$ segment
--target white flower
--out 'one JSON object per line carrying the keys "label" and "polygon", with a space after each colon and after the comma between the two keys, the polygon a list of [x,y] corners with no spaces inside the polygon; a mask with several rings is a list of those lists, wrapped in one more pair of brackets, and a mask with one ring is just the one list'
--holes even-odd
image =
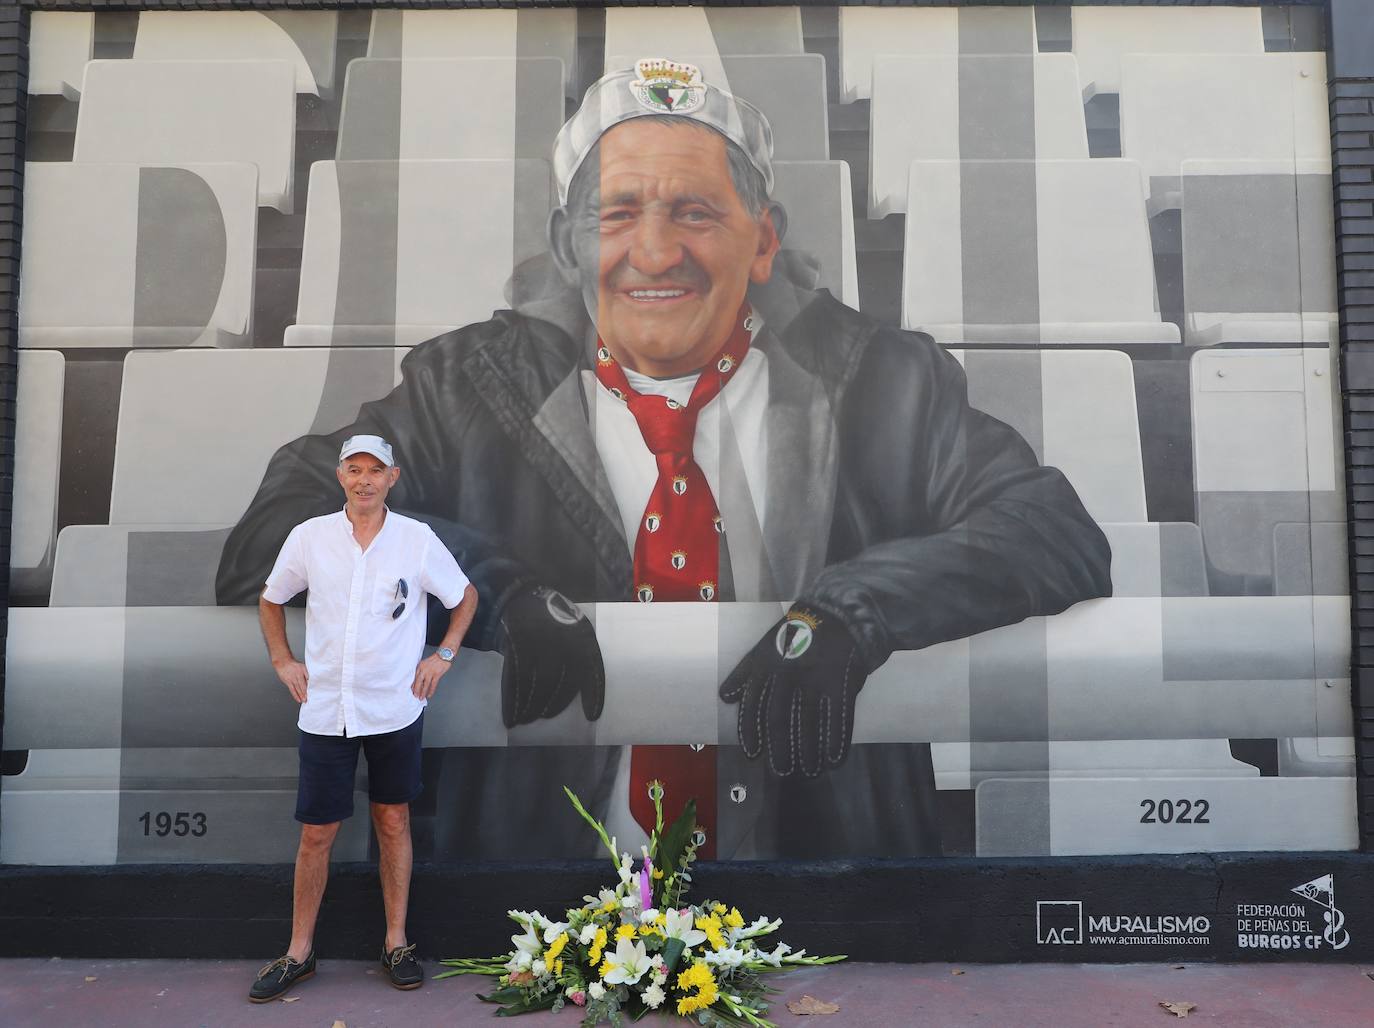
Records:
{"label": "white flower", "polygon": [[650,969],[651,963],[643,943],[621,938],[617,943],[615,953],[605,959],[611,966],[609,971],[603,976],[605,982],[612,985],[619,984],[635,985]]}
{"label": "white flower", "polygon": [[592,999],[596,1000],[603,997],[605,990],[603,985],[598,981],[593,981],[588,985],[587,990],[588,996]]}
{"label": "white flower", "polygon": [[568,925],[564,922],[547,922],[543,934],[544,943],[550,944],[561,934],[566,931]]}
{"label": "white flower", "polygon": [[593,922],[584,926],[581,930],[578,937],[579,942],[583,945],[590,945],[595,936],[597,925]]}
{"label": "white flower", "polygon": [[662,1004],[666,997],[664,992],[657,983],[650,986],[642,992],[642,997],[646,1005],[651,1009],[656,1009]]}
{"label": "white flower", "polygon": [[657,909],[650,907],[640,912],[639,917],[640,924],[651,924],[655,922],[659,913]]}
{"label": "white flower", "polygon": [[691,909],[685,911],[669,910],[665,914],[665,931],[667,938],[681,940],[686,948],[698,945],[706,939],[705,933],[695,928]]}
{"label": "white flower", "polygon": [[536,977],[541,977],[545,975],[547,971],[547,967],[545,963],[542,959],[538,959],[533,962],[531,970]]}
{"label": "white flower", "polygon": [[633,874],[633,866],[632,859],[628,853],[624,853],[617,869],[622,886],[630,884]]}
{"label": "white flower", "polygon": [[745,953],[732,947],[717,951],[708,951],[704,954],[704,958],[708,965],[736,968],[747,958]]}
{"label": "white flower", "polygon": [[527,954],[532,958],[543,953],[544,947],[539,937],[533,929],[528,929],[524,934],[511,936],[511,941],[515,945],[517,953]]}
{"label": "white flower", "polygon": [[758,959],[768,963],[774,967],[780,967],[783,957],[791,951],[791,947],[785,943],[779,943],[777,947],[771,952],[764,952],[760,949],[757,954]]}

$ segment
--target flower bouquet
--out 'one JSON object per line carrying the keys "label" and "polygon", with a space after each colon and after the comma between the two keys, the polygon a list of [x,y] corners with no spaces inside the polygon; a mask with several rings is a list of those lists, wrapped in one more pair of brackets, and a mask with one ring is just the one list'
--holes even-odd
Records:
{"label": "flower bouquet", "polygon": [[497,957],[440,961],[450,969],[436,978],[473,974],[498,977],[499,988],[479,999],[500,1005],[498,1017],[562,1008],[569,1002],[585,1008],[584,1028],[608,1021],[615,1026],[661,1009],[709,1026],[775,1027],[768,1019],[769,974],[799,966],[831,964],[844,956],[809,956],[780,942],[769,950],[764,940],[778,930],[782,921],[761,916],[748,924],[739,909],[714,900],[690,905],[685,898],[692,881],[691,868],[703,838],[695,823],[695,801],[688,801],[679,817],[664,828],[661,783],[651,782],[648,788],[655,812],[655,828],[637,869],[629,853],[618,853],[615,841],[569,789],[564,790],[580,815],[592,826],[609,852],[619,880],[554,920],[537,911],[509,911],[522,932],[512,936],[513,951]]}

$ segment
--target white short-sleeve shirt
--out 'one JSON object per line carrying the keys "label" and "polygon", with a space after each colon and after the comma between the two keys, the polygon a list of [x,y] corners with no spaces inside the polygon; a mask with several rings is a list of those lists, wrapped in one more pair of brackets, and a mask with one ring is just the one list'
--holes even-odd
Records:
{"label": "white short-sleeve shirt", "polygon": [[411,693],[416,667],[422,657],[426,630],[426,593],[436,596],[449,610],[460,604],[469,579],[428,525],[388,510],[381,529],[364,552],[354,538],[352,525],[343,511],[307,520],[291,531],[267,580],[263,597],[280,605],[307,588],[305,661],[308,674],[307,700],[300,709],[299,728],[310,734],[354,737],[387,733],[413,724],[426,704]]}

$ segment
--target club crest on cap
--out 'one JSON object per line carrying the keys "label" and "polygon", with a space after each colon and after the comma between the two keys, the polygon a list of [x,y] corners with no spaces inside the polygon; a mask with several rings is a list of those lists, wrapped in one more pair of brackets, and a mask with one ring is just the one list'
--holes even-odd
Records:
{"label": "club crest on cap", "polygon": [[696,110],[704,104],[706,93],[699,69],[694,65],[674,62],[660,58],[640,58],[635,66],[638,77],[628,85],[632,94],[641,106],[656,113],[667,114],[685,114]]}

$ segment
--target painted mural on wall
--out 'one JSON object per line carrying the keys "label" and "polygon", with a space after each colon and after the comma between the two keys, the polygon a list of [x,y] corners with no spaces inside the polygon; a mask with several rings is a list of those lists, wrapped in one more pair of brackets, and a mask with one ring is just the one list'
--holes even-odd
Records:
{"label": "painted mural on wall", "polygon": [[[980,8],[33,14],[22,277],[15,519],[0,811],[0,860],[21,864],[291,860],[295,848],[295,708],[264,656],[253,604],[289,528],[342,505],[332,471],[341,439],[359,431],[387,436],[403,469],[392,507],[431,524],[480,588],[479,619],[425,717],[425,792],[413,810],[421,859],[591,856],[559,786],[571,785],[632,849],[648,806],[635,783],[668,773],[702,799],[707,854],[726,859],[1354,848],[1356,843],[1324,40],[1310,10],[1274,8]],[[658,400],[697,419],[690,452],[659,439],[637,410]],[[674,362],[713,332],[726,342],[699,380]],[[337,855],[366,856],[367,825],[346,822]],[[595,149],[580,142],[578,120],[615,119]],[[674,109],[718,113],[725,135]],[[685,503],[705,533],[670,523]],[[659,374],[625,372],[623,353]]]}

